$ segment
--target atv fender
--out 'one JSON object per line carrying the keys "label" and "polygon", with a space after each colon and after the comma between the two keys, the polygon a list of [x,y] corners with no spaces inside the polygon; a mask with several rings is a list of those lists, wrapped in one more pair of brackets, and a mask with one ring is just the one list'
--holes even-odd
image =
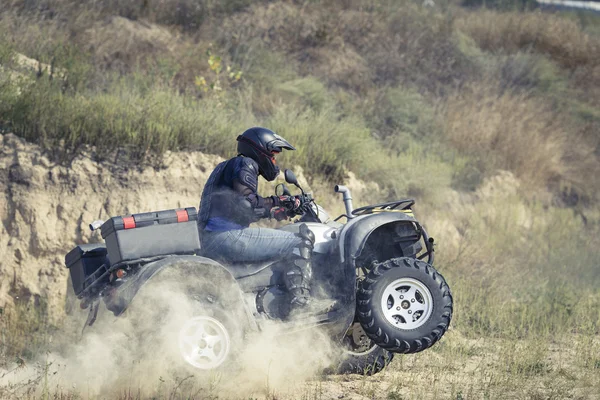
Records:
{"label": "atv fender", "polygon": [[163,271],[168,268],[173,268],[196,269],[200,268],[205,270],[206,275],[222,275],[222,278],[235,282],[235,280],[228,270],[219,263],[211,259],[205,257],[188,255],[184,256],[174,256],[166,257],[160,260],[142,266],[137,274],[128,281],[136,287],[136,292],[148,281]]}
{"label": "atv fender", "polygon": [[[219,286],[222,286],[228,297],[236,303],[242,305],[244,304],[242,293],[236,281],[229,271],[224,266],[213,260],[208,258],[197,256],[170,256],[154,262],[141,266],[139,272],[125,281],[113,294],[105,298],[107,308],[117,316],[124,312],[134,299],[136,295],[145,284],[152,279],[160,279],[161,274],[167,274],[175,270],[183,271],[183,276],[189,276],[191,280],[195,276],[200,276],[205,280],[211,282],[219,282]],[[246,311],[247,317],[250,317],[247,310]],[[251,317],[248,322],[252,324]]]}
{"label": "atv fender", "polygon": [[350,262],[353,266],[364,248],[370,235],[375,231],[385,225],[402,222],[412,225],[418,235],[418,240],[421,236],[421,228],[417,221],[412,217],[402,212],[381,212],[383,213],[371,214],[354,218],[345,227],[340,238],[339,249],[342,262]]}

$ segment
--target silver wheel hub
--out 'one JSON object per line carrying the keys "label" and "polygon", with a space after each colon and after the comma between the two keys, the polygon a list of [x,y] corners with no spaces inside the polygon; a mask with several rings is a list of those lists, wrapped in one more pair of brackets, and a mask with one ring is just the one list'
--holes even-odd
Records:
{"label": "silver wheel hub", "polygon": [[394,326],[400,329],[407,330],[415,329],[426,323],[429,319],[433,311],[433,299],[430,290],[420,281],[413,278],[401,278],[396,280],[387,286],[384,291],[381,300],[382,311],[387,321]]}
{"label": "silver wheel hub", "polygon": [[349,354],[357,356],[361,356],[372,352],[376,350],[377,346],[370,340],[362,327],[359,322],[355,322],[351,327],[352,333],[347,336],[348,341],[347,343],[350,348],[345,351]]}
{"label": "silver wheel hub", "polygon": [[230,349],[230,338],[227,330],[223,324],[214,318],[207,316],[199,316],[188,320],[181,328],[179,334],[179,344],[180,352],[185,361],[194,367],[199,369],[208,370],[216,368],[222,364],[228,357]]}

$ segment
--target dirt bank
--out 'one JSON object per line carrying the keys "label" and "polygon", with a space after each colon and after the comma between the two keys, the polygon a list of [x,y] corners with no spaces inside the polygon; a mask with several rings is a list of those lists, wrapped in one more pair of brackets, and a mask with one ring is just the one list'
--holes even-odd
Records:
{"label": "dirt bank", "polygon": [[140,212],[198,205],[202,188],[212,168],[222,159],[196,152],[168,154],[165,159],[165,168],[158,170],[151,168],[116,168],[108,163],[95,162],[85,155],[78,156],[69,168],[55,165],[42,152],[39,146],[28,143],[12,134],[0,135],[0,221],[0,307],[9,307],[18,302],[33,302],[47,307],[51,319],[59,318],[63,312],[69,271],[64,266],[64,255],[76,243],[87,243],[101,240],[98,234],[92,234],[87,226],[91,221],[132,212]]}

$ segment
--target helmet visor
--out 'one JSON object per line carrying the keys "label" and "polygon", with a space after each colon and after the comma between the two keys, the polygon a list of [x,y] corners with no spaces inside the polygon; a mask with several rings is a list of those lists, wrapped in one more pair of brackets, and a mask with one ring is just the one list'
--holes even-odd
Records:
{"label": "helmet visor", "polygon": [[276,135],[277,138],[267,143],[267,149],[271,152],[277,152],[279,153],[283,151],[283,149],[288,150],[296,150],[292,145],[279,135]]}

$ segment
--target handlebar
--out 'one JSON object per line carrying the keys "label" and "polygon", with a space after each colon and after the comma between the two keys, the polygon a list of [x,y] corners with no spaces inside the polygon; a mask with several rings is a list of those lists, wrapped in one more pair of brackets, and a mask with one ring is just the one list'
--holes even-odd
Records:
{"label": "handlebar", "polygon": [[302,215],[306,213],[310,208],[310,202],[311,204],[314,200],[311,194],[309,193],[304,193],[296,196],[300,201],[300,206],[297,210],[292,213],[295,215]]}
{"label": "handlebar", "polygon": [[290,218],[308,213],[312,210],[311,204],[315,201],[310,193],[303,193],[293,196],[299,200],[300,204],[298,208],[294,209],[294,206],[290,204],[282,204],[283,207],[288,208],[286,213]]}

